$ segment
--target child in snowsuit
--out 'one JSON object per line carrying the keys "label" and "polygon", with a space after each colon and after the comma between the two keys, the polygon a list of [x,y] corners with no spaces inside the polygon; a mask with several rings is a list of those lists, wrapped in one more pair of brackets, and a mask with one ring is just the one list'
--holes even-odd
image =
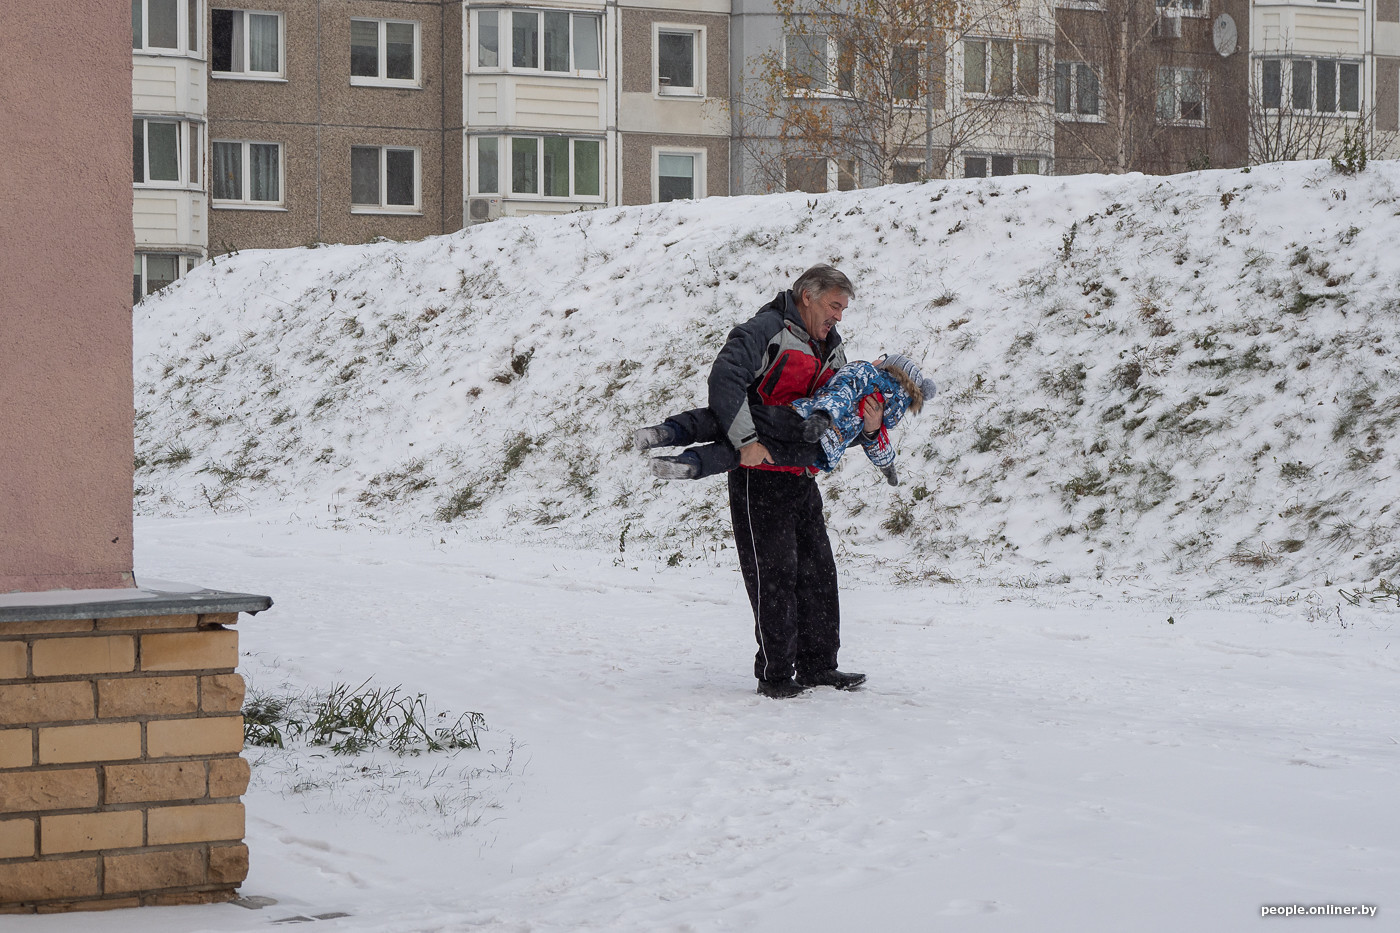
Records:
{"label": "child in snowsuit", "polygon": [[[754,407],[755,422],[775,465],[813,467],[829,473],[849,446],[859,440],[869,460],[883,472],[891,486],[899,484],[894,464],[896,453],[887,433],[909,412],[917,413],[926,399],[935,395],[936,387],[908,357],[894,353],[872,363],[859,361],[847,364],[811,397],[796,400],[789,407],[801,417],[800,442],[774,439],[772,435],[781,434],[775,420],[782,412],[764,412],[765,405]],[[655,426],[640,429],[633,435],[637,449],[702,444],[675,456],[656,457],[651,461],[653,472],[660,478],[700,478],[738,468],[739,454],[727,441],[717,418],[708,407],[680,413]],[[864,434],[863,412],[867,397],[884,403],[882,425],[873,435]],[[775,426],[765,432],[765,421]]]}

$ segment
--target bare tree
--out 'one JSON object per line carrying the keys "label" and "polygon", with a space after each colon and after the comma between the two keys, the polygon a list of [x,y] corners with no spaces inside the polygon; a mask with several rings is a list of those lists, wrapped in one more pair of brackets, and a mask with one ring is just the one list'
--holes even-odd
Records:
{"label": "bare tree", "polygon": [[[1023,19],[1018,0],[994,0],[973,4],[949,0],[774,0],[783,24],[783,44],[751,58],[734,106],[736,136],[747,163],[767,189],[825,190],[827,186],[850,188],[928,177],[946,177],[953,152],[996,127],[1024,124],[1022,136],[1033,133],[1027,109],[1045,110],[1043,45],[1020,41]],[[971,36],[1000,38],[977,40],[977,72],[984,94],[949,93],[951,76],[959,73],[953,59]]]}

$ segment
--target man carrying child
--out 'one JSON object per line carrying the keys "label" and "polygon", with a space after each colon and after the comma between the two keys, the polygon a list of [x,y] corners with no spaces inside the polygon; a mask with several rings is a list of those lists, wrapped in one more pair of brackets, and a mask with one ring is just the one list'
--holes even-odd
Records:
{"label": "man carrying child", "polygon": [[[785,466],[778,463],[814,463],[821,450],[803,435],[803,419],[790,404],[815,393],[847,362],[837,325],[855,292],[847,276],[830,265],[813,266],[745,323],[733,328],[709,375],[709,408],[739,460],[739,467],[727,473],[733,530],[742,574],[755,617],[757,693],[774,698],[792,697],[815,685],[849,689],[859,686],[866,676],[837,670],[840,618],[836,568],[826,528],[815,466]],[[868,397],[861,413],[867,442],[880,444],[883,406]],[[636,432],[639,448],[693,441],[672,436],[671,422]]]}

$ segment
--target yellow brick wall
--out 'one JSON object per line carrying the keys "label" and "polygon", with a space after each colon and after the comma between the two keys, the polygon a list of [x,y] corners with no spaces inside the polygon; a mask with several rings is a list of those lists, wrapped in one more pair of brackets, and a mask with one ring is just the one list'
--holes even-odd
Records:
{"label": "yellow brick wall", "polygon": [[249,870],[241,798],[249,782],[249,764],[242,758],[244,681],[238,673],[236,614],[185,615],[0,623],[0,914],[217,901],[231,898]]}

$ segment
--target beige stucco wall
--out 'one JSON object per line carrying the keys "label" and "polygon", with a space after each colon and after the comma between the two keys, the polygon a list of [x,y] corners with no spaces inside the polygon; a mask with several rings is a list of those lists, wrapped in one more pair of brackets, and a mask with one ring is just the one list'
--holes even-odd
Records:
{"label": "beige stucco wall", "polygon": [[131,91],[130,4],[124,0],[90,0],[57,17],[46,4],[6,3],[0,73],[0,152],[5,153],[5,176],[25,182],[8,184],[0,205],[0,403],[0,592],[131,586],[133,439],[130,274],[134,249],[130,149]]}

